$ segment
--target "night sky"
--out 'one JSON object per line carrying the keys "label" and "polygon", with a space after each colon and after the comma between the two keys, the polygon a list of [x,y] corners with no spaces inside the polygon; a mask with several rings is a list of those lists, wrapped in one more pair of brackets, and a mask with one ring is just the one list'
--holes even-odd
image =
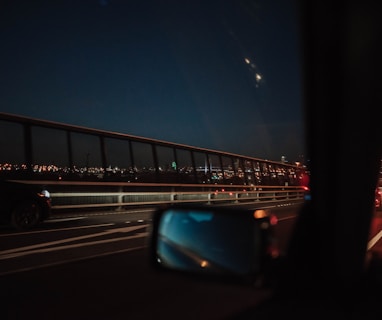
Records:
{"label": "night sky", "polygon": [[8,0],[0,3],[0,111],[30,117],[151,138],[278,161],[285,155],[288,161],[296,161],[304,152],[304,128],[302,122],[301,72],[297,17],[293,1],[210,0],[147,0],[74,0],[70,1]]}

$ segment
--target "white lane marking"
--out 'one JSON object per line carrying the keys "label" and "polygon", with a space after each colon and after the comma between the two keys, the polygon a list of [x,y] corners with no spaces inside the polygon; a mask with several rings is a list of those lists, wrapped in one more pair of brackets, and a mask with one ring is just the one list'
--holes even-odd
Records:
{"label": "white lane marking", "polygon": [[54,232],[59,231],[76,230],[80,229],[93,228],[101,227],[110,226],[114,225],[114,223],[109,223],[105,224],[101,224],[84,226],[74,227],[64,228],[60,228],[45,230],[40,230],[24,232],[13,233],[5,234],[0,234],[0,237],[11,236],[17,236],[27,234],[27,235],[31,234],[42,233]]}
{"label": "white lane marking", "polygon": [[382,237],[382,230],[380,231],[379,232],[379,233],[374,236],[368,243],[367,249],[370,250]]}
{"label": "white lane marking", "polygon": [[140,247],[128,248],[126,249],[98,254],[92,255],[85,257],[75,258],[71,259],[63,260],[56,262],[30,267],[23,268],[19,269],[14,269],[10,271],[0,272],[0,276],[12,274],[17,273],[24,272],[37,269],[65,264],[66,263],[72,263],[77,261],[81,261],[98,257],[106,256],[114,254],[123,253],[135,250],[138,250],[146,248],[146,246],[142,246]]}
{"label": "white lane marking", "polygon": [[86,217],[73,217],[71,218],[55,218],[49,219],[44,221],[44,223],[52,223],[64,221],[64,222],[66,221],[70,221],[77,220],[86,219]]}
{"label": "white lane marking", "polygon": [[296,215],[292,216],[280,218],[277,218],[279,222],[280,221],[292,219],[295,219],[296,217]]}
{"label": "white lane marking", "polygon": [[47,247],[59,244],[76,241],[91,238],[107,235],[113,233],[128,232],[140,229],[149,226],[147,225],[140,225],[138,226],[125,227],[121,228],[111,229],[98,233],[87,235],[70,238],[55,241],[38,244],[23,247],[11,249],[3,251],[0,251],[0,258],[1,260],[4,255],[12,254],[13,253],[36,249],[39,248]]}
{"label": "white lane marking", "polygon": [[34,254],[41,253],[45,253],[49,252],[62,250],[82,247],[113,242],[123,241],[126,240],[145,237],[150,233],[147,232],[143,232],[145,233],[139,233],[135,235],[121,238],[115,238],[95,241],[82,243],[78,244],[66,245],[57,247],[41,249],[27,251],[4,254],[0,255],[0,260],[4,260]]}

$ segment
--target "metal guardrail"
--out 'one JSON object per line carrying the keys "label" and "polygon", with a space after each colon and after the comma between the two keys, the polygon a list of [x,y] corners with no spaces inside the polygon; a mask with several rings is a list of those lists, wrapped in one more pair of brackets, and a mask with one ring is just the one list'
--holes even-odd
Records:
{"label": "metal guardrail", "polygon": [[293,201],[302,201],[304,198],[304,190],[301,188],[297,189],[283,188],[270,190],[270,188],[258,188],[257,190],[249,191],[205,191],[197,192],[193,191],[149,192],[80,192],[76,193],[70,192],[66,193],[60,192],[51,194],[53,206],[53,210],[68,209],[95,208],[108,208],[121,209],[128,207],[140,205],[144,206],[151,205],[158,205],[174,203],[200,203],[213,204],[230,202],[231,203],[246,203],[253,202],[270,203],[283,202],[288,200]]}
{"label": "metal guardrail", "polygon": [[50,193],[52,201],[52,208],[55,212],[67,209],[97,209],[107,208],[117,210],[133,206],[138,206],[159,205],[181,203],[203,203],[207,204],[230,203],[247,203],[256,202],[264,204],[267,203],[281,203],[286,201],[301,202],[304,200],[305,190],[303,186],[262,186],[203,184],[176,184],[142,183],[104,182],[55,181],[32,181],[24,180],[19,182],[30,184],[44,185]]}
{"label": "metal guardrail", "polygon": [[[225,202],[230,202],[234,203],[259,201],[263,202],[276,202],[288,200],[294,200],[296,201],[304,199],[303,195],[298,192],[282,191],[278,190],[273,192],[265,191],[241,192],[174,192],[158,193],[154,192],[148,193],[141,192],[133,193],[52,193],[53,204],[55,199],[64,197],[89,199],[87,198],[107,197],[120,199],[119,201],[110,203],[97,203],[75,204],[69,204],[53,205],[52,210],[65,209],[94,208],[111,207],[115,207],[119,208],[136,205],[156,205],[174,203],[205,203],[209,204]],[[131,201],[123,201],[126,197],[134,200]],[[157,200],[161,198],[164,200]]]}

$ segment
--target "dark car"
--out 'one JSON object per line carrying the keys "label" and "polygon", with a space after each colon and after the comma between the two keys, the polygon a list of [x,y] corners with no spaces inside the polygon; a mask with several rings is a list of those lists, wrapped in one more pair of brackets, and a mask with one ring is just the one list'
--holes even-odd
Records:
{"label": "dark car", "polygon": [[1,205],[0,210],[0,220],[2,224],[9,225],[18,230],[26,230],[34,227],[49,217],[51,212],[51,201],[49,192],[43,188],[37,185],[8,181],[0,181],[0,201]]}

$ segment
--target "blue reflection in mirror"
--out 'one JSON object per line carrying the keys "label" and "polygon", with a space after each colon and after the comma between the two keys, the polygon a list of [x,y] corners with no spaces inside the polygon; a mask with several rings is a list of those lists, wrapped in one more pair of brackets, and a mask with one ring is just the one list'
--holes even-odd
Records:
{"label": "blue reflection in mirror", "polygon": [[167,267],[175,269],[201,272],[219,274],[235,274],[246,275],[256,271],[257,266],[256,261],[257,261],[255,245],[259,243],[260,236],[259,232],[255,232],[255,219],[248,216],[240,216],[229,214],[219,214],[219,212],[205,211],[198,211],[179,209],[169,209],[163,215],[158,227],[158,239],[156,251],[158,262]]}

